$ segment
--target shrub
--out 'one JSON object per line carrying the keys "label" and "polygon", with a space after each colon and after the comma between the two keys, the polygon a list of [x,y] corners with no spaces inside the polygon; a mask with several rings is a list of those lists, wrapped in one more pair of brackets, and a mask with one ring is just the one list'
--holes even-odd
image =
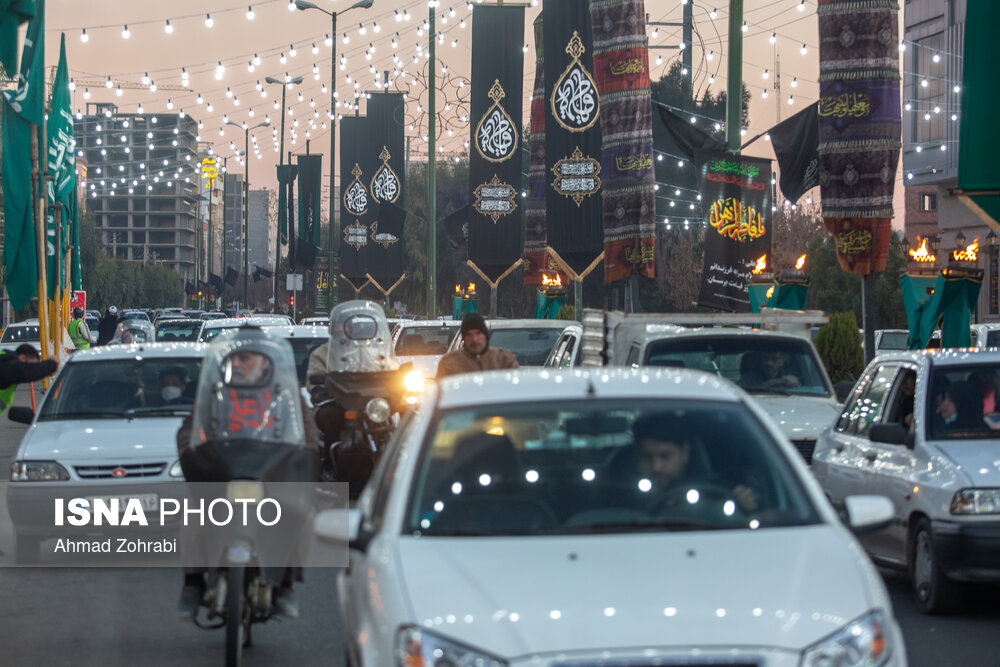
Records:
{"label": "shrub", "polygon": [[864,356],[855,316],[852,312],[831,314],[828,323],[819,330],[815,340],[815,344],[832,382],[836,383],[844,380],[855,381],[864,369]]}
{"label": "shrub", "polygon": [[556,315],[555,319],[560,320],[576,320],[575,311],[575,307],[572,305],[568,305],[564,304],[560,309]]}

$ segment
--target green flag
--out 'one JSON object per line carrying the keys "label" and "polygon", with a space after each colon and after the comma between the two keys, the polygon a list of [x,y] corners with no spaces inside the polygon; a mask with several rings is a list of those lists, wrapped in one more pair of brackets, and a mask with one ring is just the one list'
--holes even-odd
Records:
{"label": "green flag", "polygon": [[37,271],[31,176],[32,169],[30,148],[31,134],[42,121],[44,112],[44,18],[42,9],[40,5],[37,13],[28,26],[16,90],[3,92],[2,167],[0,171],[4,198],[5,216],[5,243],[3,255],[6,285],[12,308],[20,311],[37,293]]}
{"label": "green flag", "polygon": [[66,57],[64,33],[61,38],[60,55],[52,90],[50,106],[51,110],[47,123],[48,146],[47,153],[49,180],[47,186],[49,205],[63,204],[62,237],[57,241],[55,237],[56,226],[55,211],[51,210],[47,213],[48,249],[49,296],[54,298],[57,285],[65,283],[65,278],[62,274],[64,248],[68,245],[67,241],[72,238],[75,192],[76,188],[74,123],[70,104],[68,71]]}
{"label": "green flag", "polygon": [[36,12],[35,0],[0,0],[0,67],[12,77],[16,67],[17,47],[18,40],[17,38],[19,26],[24,22],[34,17]]}

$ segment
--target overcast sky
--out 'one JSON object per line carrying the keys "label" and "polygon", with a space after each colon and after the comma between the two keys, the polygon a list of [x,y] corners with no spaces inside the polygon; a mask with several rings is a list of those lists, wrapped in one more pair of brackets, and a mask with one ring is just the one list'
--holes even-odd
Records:
{"label": "overcast sky", "polygon": [[[273,105],[281,87],[265,85],[266,99],[254,88],[268,76],[302,76],[305,82],[287,95],[294,114],[287,118],[285,149],[303,153],[308,130],[311,152],[329,152],[329,124],[323,129],[330,98],[320,87],[329,83],[331,50],[323,41],[330,30],[330,18],[316,10],[288,11],[288,0],[199,0],[144,1],[124,0],[47,0],[46,62],[57,64],[60,31],[66,33],[70,76],[80,83],[73,94],[74,110],[96,102],[115,102],[123,112],[135,113],[140,103],[145,113],[185,112],[203,123],[201,139],[212,142],[220,155],[231,155],[230,141],[242,147],[242,129],[222,125],[224,113],[234,122],[255,125],[268,114],[276,127],[279,116]],[[411,160],[426,160],[426,115],[426,88],[419,73],[428,62],[416,52],[418,42],[426,52],[427,32],[417,35],[428,15],[426,0],[392,2],[377,0],[371,9],[350,9],[351,0],[313,0],[322,9],[339,11],[336,55],[347,57],[346,69],[337,71],[339,100],[353,102],[354,91],[376,89],[374,71],[390,70],[393,90],[409,91],[408,122],[412,122]],[[816,0],[807,0],[800,11],[800,0],[745,0],[745,19],[743,77],[752,94],[749,138],[805,107],[819,97]],[[445,35],[436,52],[448,74],[439,76],[438,112],[444,126],[438,142],[448,156],[462,153],[470,128],[460,118],[468,112],[468,86],[459,86],[471,73],[471,13],[465,2],[442,0],[437,12],[439,31]],[[693,0],[695,25],[693,56],[696,92],[726,89],[728,0]],[[277,158],[270,127],[253,130],[262,158],[250,157],[250,187],[275,187]],[[534,42],[530,25],[540,11],[540,5],[526,9],[524,111],[526,124],[534,72]],[[650,22],[681,22],[681,0],[647,0],[646,7]],[[677,50],[650,50],[651,77],[657,79],[680,54]],[[651,46],[680,44],[682,29],[647,27]],[[751,155],[774,158],[769,144],[761,139],[745,152]],[[148,74],[159,89],[128,88]],[[902,187],[897,185],[897,228],[902,226]],[[408,74],[392,78],[395,53]],[[775,91],[776,57],[780,56],[781,96]],[[114,86],[123,85],[121,97],[102,83],[110,76]],[[262,60],[253,73],[247,70],[255,54]],[[296,143],[291,143],[291,122],[298,120]],[[187,86],[183,88],[182,68],[188,73]],[[254,20],[247,19],[248,5],[253,7]],[[85,27],[89,41],[80,42]],[[364,51],[375,48],[370,61]],[[131,37],[121,36],[126,24]],[[397,13],[411,19],[395,21]],[[225,70],[216,78],[220,61]],[[168,18],[173,32],[165,32]],[[209,14],[214,25],[206,27]]]}

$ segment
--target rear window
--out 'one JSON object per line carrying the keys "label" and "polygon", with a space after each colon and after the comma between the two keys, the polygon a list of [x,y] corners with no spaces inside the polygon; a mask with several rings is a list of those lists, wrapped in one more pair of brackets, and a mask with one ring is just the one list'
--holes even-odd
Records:
{"label": "rear window", "polygon": [[522,329],[498,329],[490,332],[490,346],[509,350],[515,354],[520,366],[542,366],[548,357],[562,333],[562,329],[552,328],[526,328]]}
{"label": "rear window", "polygon": [[287,338],[292,347],[299,383],[305,386],[307,378],[308,362],[310,354],[317,348],[329,340],[325,338]]}
{"label": "rear window", "polygon": [[202,324],[200,321],[189,322],[181,321],[173,321],[167,320],[158,326],[156,331],[155,338],[156,342],[169,342],[196,341]]}
{"label": "rear window", "polygon": [[38,326],[12,326],[7,328],[4,332],[1,340],[5,343],[10,342],[16,342],[39,341],[39,330]]}
{"label": "rear window", "polygon": [[933,371],[927,395],[925,427],[927,439],[990,439],[995,441],[1000,434],[1000,404],[997,400],[997,389],[1000,385],[1000,363],[984,363],[970,366],[937,366]]}
{"label": "rear window", "polygon": [[885,332],[881,337],[879,344],[879,350],[904,350],[908,349],[908,334],[904,332]]}
{"label": "rear window", "polygon": [[436,355],[444,355],[458,331],[458,327],[404,327],[400,333],[395,346],[395,354],[401,356]]}
{"label": "rear window", "polygon": [[985,346],[988,347],[1000,347],[1000,330],[990,330],[987,334]]}

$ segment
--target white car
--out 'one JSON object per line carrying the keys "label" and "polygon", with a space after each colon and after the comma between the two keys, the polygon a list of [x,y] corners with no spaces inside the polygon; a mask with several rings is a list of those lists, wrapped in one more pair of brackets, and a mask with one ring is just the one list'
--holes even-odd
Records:
{"label": "white car", "polygon": [[233,329],[243,326],[269,327],[274,326],[292,326],[293,322],[289,316],[260,316],[254,315],[245,317],[205,320],[198,335],[198,342],[209,342],[225,330]]}
{"label": "white car", "polygon": [[[820,432],[836,419],[841,408],[828,376],[815,348],[808,339],[790,333],[722,328],[684,328],[668,326],[660,330],[647,330],[626,346],[627,353],[622,363],[628,367],[669,366],[706,371],[727,379],[740,386],[754,398],[793,443],[808,464]],[[769,380],[762,365],[781,358],[782,365],[775,380]]]}
{"label": "white car", "polygon": [[855,493],[873,493],[888,496],[895,506],[895,518],[889,529],[862,539],[872,558],[881,564],[908,572],[918,604],[926,612],[951,611],[958,605],[963,582],[1000,582],[1000,459],[996,450],[1000,434],[1000,403],[996,400],[1000,381],[1000,351],[932,351],[885,353],[871,362],[848,399],[838,420],[820,436],[813,459],[813,472],[834,504]]}
{"label": "white car", "polygon": [[[23,321],[12,323],[5,328],[0,339],[0,352],[14,352],[21,344],[30,343],[36,350],[40,352],[40,324],[38,319],[28,319]],[[63,347],[67,352],[75,350],[75,346],[64,328],[63,335]]]}
{"label": "white car", "polygon": [[329,327],[330,321],[329,317],[325,316],[317,316],[311,317],[302,318],[299,323],[300,326],[310,326]]}
{"label": "white car", "polygon": [[[573,321],[523,318],[525,319],[487,319],[486,323],[490,333],[490,346],[509,350],[514,353],[521,367],[542,367],[564,330],[569,326],[578,324]],[[463,344],[462,337],[456,336],[447,351],[453,351],[461,348]],[[461,321],[455,321],[460,325]]]}
{"label": "white car", "polygon": [[978,349],[982,349],[1000,347],[1000,323],[989,323],[987,324],[975,324],[971,325],[971,342],[972,346]]}
{"label": "white car", "polygon": [[[15,557],[22,562],[36,559],[42,541],[53,535],[52,502],[67,485],[80,494],[80,485],[93,485],[99,495],[109,495],[108,486],[114,486],[114,495],[136,494],[143,503],[156,495],[158,485],[175,483],[183,478],[177,452],[176,435],[185,414],[190,413],[206,345],[194,343],[150,344],[105,346],[78,351],[67,360],[54,379],[12,460],[6,503],[15,529]],[[179,396],[166,400],[161,394],[161,380],[166,375],[176,374],[184,385]]]}
{"label": "white car", "polygon": [[301,386],[306,386],[309,355],[317,348],[330,340],[329,327],[299,325],[297,326],[275,326],[267,328],[267,333],[284,338],[288,341],[292,348],[297,370],[298,379]]}
{"label": "white car", "polygon": [[[786,438],[751,399],[732,384],[688,369],[600,369],[571,371],[529,370],[466,374],[447,378],[431,387],[422,409],[401,425],[354,509],[349,510],[350,565],[337,579],[349,663],[369,667],[416,665],[550,666],[643,665],[753,665],[815,667],[822,665],[906,665],[905,647],[882,580]],[[642,432],[690,438],[688,477],[664,491],[632,435],[640,418]],[[868,497],[848,501],[849,520],[856,529],[884,525],[891,513],[888,500]],[[754,510],[740,499],[733,484],[742,480],[756,489]],[[322,539],[335,539],[321,514],[316,529]]]}
{"label": "white car", "polygon": [[413,368],[426,378],[434,378],[440,359],[447,351],[459,332],[460,321],[424,320],[422,321],[403,321],[393,334],[393,344],[396,356],[401,364],[408,362],[413,363]]}

